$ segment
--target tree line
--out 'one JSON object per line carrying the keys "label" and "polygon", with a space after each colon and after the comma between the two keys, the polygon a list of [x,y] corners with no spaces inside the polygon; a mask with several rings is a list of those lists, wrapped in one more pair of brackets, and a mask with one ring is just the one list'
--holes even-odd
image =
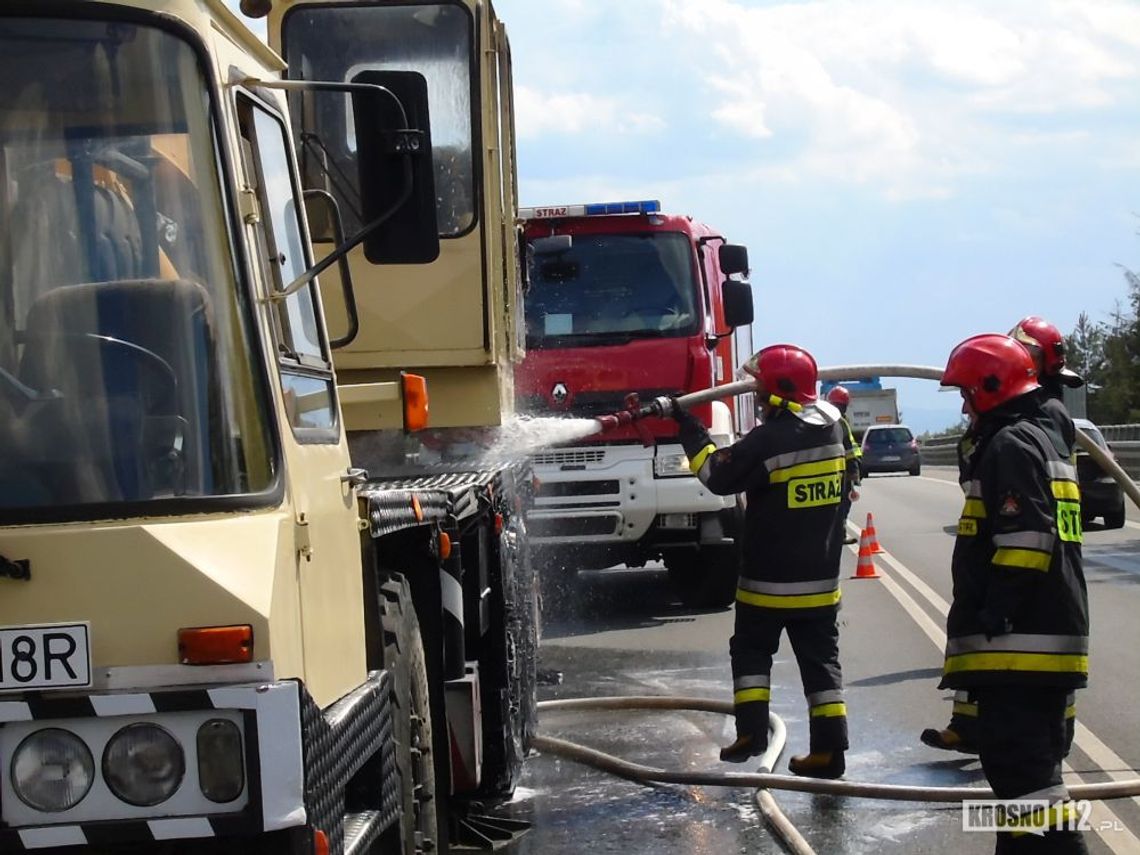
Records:
{"label": "tree line", "polygon": [[1116,302],[1106,321],[1092,322],[1085,311],[1080,314],[1073,331],[1066,338],[1066,365],[1086,379],[1088,419],[1100,425],[1140,422],[1140,273],[1122,266],[1127,288],[1127,297]]}

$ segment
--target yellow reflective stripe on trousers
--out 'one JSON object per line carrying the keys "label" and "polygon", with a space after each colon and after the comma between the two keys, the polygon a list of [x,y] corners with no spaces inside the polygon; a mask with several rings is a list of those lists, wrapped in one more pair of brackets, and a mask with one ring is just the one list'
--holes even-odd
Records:
{"label": "yellow reflective stripe on trousers", "polygon": [[846,709],[844,701],[816,706],[810,709],[810,718],[829,717],[835,717],[846,716]]}
{"label": "yellow reflective stripe on trousers", "polygon": [[953,703],[952,714],[970,717],[977,717],[978,713],[977,702],[961,702],[957,701]]}
{"label": "yellow reflective stripe on trousers", "polygon": [[738,690],[734,692],[734,704],[740,704],[761,701],[768,702],[770,698],[770,689],[766,687],[753,688]]}
{"label": "yellow reflective stripe on trousers", "polygon": [[689,467],[692,473],[696,475],[704,464],[709,456],[717,450],[716,446],[710,443],[695,455],[690,462]]}
{"label": "yellow reflective stripe on trousers", "polygon": [[1015,671],[1084,674],[1088,672],[1088,656],[1077,654],[1058,654],[1015,652],[978,652],[947,656],[944,663],[944,675],[966,671]]}
{"label": "yellow reflective stripe on trousers", "polygon": [[841,598],[841,592],[838,588],[833,591],[815,594],[795,595],[775,595],[759,593],[738,588],[736,595],[736,601],[750,605],[768,608],[783,609],[811,608],[829,606],[837,604]]}
{"label": "yellow reflective stripe on trousers", "polygon": [[996,550],[992,560],[995,565],[1044,571],[1048,571],[1051,563],[1052,555],[1048,553],[1025,549],[1000,547]]}
{"label": "yellow reflective stripe on trousers", "polygon": [[[1063,826],[1074,830],[1077,822],[1077,817],[1074,802],[1066,802],[1061,805],[1051,805],[1042,813],[1035,812],[1025,815],[1020,824],[1020,828],[1030,828],[1034,830],[1010,830],[1011,837],[1016,838],[1029,834],[1040,833]],[[1006,825],[1012,825],[1018,821],[1010,818]]]}

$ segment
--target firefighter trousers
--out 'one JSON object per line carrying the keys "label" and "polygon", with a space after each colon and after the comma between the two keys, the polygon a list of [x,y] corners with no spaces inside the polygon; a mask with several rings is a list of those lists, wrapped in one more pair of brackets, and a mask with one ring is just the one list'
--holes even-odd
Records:
{"label": "firefighter trousers", "polygon": [[809,710],[811,752],[844,751],[848,746],[846,708],[843,700],[841,667],[839,662],[837,614],[835,609],[816,609],[817,615],[804,615],[802,611],[786,615],[736,602],[734,634],[729,642],[734,685],[734,704],[738,736],[750,735],[757,744],[766,745],[767,741],[772,661],[779,647],[781,635],[786,630],[798,665]]}
{"label": "firefighter trousers", "polygon": [[984,773],[997,799],[1044,799],[1052,806],[1048,831],[1042,835],[1025,832],[998,832],[995,855],[1013,855],[1023,853],[1058,855],[1088,855],[1084,840],[1075,827],[1076,817],[1062,782],[1061,767],[1065,744],[1065,712],[1068,694],[1065,688],[1017,687],[980,687],[972,692],[977,701],[979,754]]}
{"label": "firefighter trousers", "polygon": [[[956,733],[967,743],[977,744],[978,706],[974,691],[959,690],[955,692],[952,715],[948,728]],[[1066,695],[1064,745],[1063,756],[1068,756],[1075,735],[1076,697],[1075,691],[1071,691]]]}

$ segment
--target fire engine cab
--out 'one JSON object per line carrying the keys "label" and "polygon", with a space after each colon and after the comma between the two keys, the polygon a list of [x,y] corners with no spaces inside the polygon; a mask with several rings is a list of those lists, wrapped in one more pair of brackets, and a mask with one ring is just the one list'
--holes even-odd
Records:
{"label": "fire engine cab", "polygon": [[[631,392],[646,402],[658,396],[690,393],[733,381],[733,370],[751,353],[752,291],[747,281],[747,251],[691,217],[663,214],[657,200],[520,208],[525,225],[528,277],[525,310],[527,355],[516,377],[516,399],[519,412],[589,418],[624,408]],[[739,533],[743,500],[713,495],[691,474],[672,419],[647,419],[638,424],[584,440],[578,445],[544,451],[533,458],[538,493],[528,521],[532,542],[542,550],[541,572],[557,585],[568,585],[576,571],[662,560],[681,599],[692,606],[728,605],[733,600],[739,567]],[[729,445],[754,425],[753,402],[742,397],[695,407],[718,446]]]}

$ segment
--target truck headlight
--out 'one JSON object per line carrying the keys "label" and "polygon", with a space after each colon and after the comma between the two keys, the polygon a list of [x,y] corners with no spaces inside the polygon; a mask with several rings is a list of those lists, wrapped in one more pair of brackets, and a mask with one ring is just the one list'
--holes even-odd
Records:
{"label": "truck headlight", "polygon": [[33,732],[21,742],[14,753],[11,766],[11,781],[15,794],[31,808],[45,812],[58,812],[70,809],[86,796],[94,781],[94,762],[89,748],[79,737],[69,731],[57,728],[49,728]]}
{"label": "truck headlight", "polygon": [[654,459],[654,476],[660,478],[687,476],[692,476],[687,455],[683,453],[669,453],[657,455]]}
{"label": "truck headlight", "polygon": [[217,803],[231,802],[240,796],[244,786],[244,776],[241,732],[235,723],[224,719],[211,719],[201,724],[197,734],[197,752],[200,789],[206,798]]}
{"label": "truck headlight", "polygon": [[185,771],[185,760],[182,748],[170,733],[158,725],[147,723],[135,723],[122,728],[109,740],[103,754],[102,769],[104,778],[114,794],[129,804],[146,807],[156,805],[168,799],[178,789]]}

